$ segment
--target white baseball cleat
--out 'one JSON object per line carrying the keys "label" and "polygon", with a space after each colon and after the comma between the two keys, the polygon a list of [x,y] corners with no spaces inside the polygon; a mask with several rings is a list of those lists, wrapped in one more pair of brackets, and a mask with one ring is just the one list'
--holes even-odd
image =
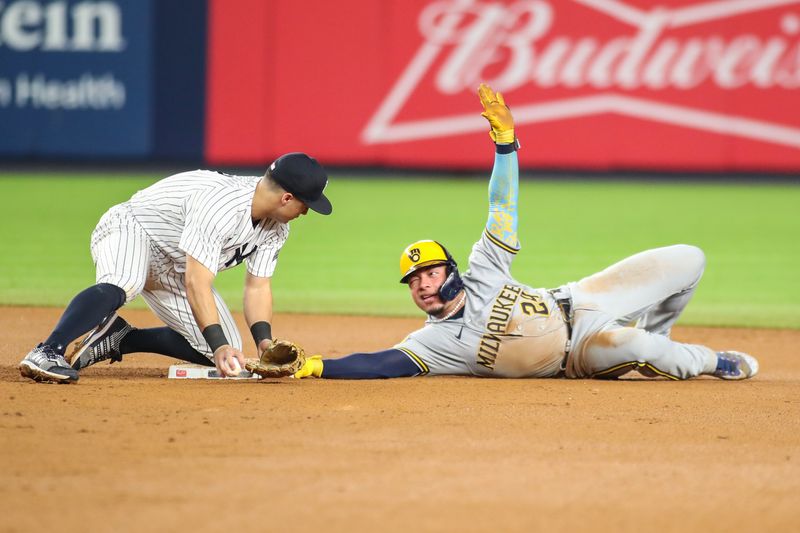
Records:
{"label": "white baseball cleat", "polygon": [[31,350],[19,364],[19,369],[22,376],[40,382],[69,383],[78,381],[79,377],[78,371],[70,367],[63,355],[59,354],[50,346],[44,344],[40,344]]}
{"label": "white baseball cleat", "polygon": [[758,362],[754,357],[744,353],[735,351],[724,351],[722,352],[717,352],[717,366],[712,375],[721,379],[738,380],[750,378],[758,374],[759,366]]}

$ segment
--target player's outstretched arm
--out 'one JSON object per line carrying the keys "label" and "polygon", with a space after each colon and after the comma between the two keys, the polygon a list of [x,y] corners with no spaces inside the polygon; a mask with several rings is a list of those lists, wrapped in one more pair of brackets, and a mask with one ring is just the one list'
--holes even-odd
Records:
{"label": "player's outstretched arm", "polygon": [[245,362],[243,353],[231,345],[226,337],[220,324],[219,315],[212,290],[212,286],[215,274],[193,257],[187,254],[185,280],[187,299],[196,323],[212,350],[215,364],[220,373],[227,376],[236,376],[238,372],[234,365],[234,359],[240,368],[244,366]]}
{"label": "player's outstretched arm", "polygon": [[501,93],[495,93],[488,85],[480,84],[478,94],[484,109],[482,115],[491,124],[490,136],[496,145],[495,163],[489,185],[489,213],[486,228],[488,235],[499,245],[513,252],[519,249],[517,230],[518,169],[517,146],[514,130],[514,123],[510,110],[506,105]]}
{"label": "player's outstretched arm", "polygon": [[398,349],[390,349],[372,353],[354,353],[342,358],[323,360],[319,355],[308,358],[303,368],[295,374],[295,378],[318,377],[329,379],[370,379],[410,377],[423,373],[417,365],[402,351]]}

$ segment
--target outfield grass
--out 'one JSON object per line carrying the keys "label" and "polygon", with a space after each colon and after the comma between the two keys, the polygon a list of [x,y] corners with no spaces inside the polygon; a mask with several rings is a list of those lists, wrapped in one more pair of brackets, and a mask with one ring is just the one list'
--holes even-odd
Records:
{"label": "outfield grass", "polygon": [[[639,250],[675,243],[690,243],[703,247],[709,260],[704,279],[681,323],[688,324],[800,328],[800,284],[797,265],[800,261],[800,187],[791,185],[711,184],[523,180],[520,189],[520,237],[523,247],[513,266],[514,276],[530,285],[549,287],[580,278]],[[292,234],[281,255],[273,283],[276,311],[420,316],[398,280],[398,255],[409,242],[428,237],[445,243],[463,265],[486,220],[486,178],[460,178],[356,179],[334,174],[327,192],[335,207],[332,217],[310,214],[292,223]],[[105,209],[163,176],[159,175],[50,176],[0,174],[0,189],[3,198],[0,270],[0,303],[63,306],[74,293],[95,281],[88,246],[89,234]],[[217,285],[233,309],[240,309],[243,267],[220,274]]]}

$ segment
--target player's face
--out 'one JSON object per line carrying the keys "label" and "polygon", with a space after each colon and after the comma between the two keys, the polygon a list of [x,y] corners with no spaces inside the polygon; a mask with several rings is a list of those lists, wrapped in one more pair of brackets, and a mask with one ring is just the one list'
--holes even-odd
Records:
{"label": "player's face", "polygon": [[277,211],[274,216],[278,221],[286,223],[308,213],[308,206],[290,194],[288,192],[284,197],[282,204]]}
{"label": "player's face", "polygon": [[428,314],[435,316],[439,315],[444,310],[445,304],[440,297],[438,291],[446,279],[446,265],[438,265],[414,272],[409,278],[408,283],[412,298],[415,304],[422,310]]}

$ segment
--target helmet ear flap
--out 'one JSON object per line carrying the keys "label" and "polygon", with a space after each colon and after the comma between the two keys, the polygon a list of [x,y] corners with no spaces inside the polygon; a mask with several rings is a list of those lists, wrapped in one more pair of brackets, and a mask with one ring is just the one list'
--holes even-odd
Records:
{"label": "helmet ear flap", "polygon": [[444,301],[449,301],[454,299],[463,288],[464,284],[458,270],[457,264],[449,252],[444,246],[437,242],[444,252],[447,259],[446,268],[447,278],[440,288],[439,293],[440,298]]}
{"label": "helmet ear flap", "polygon": [[448,301],[453,300],[462,289],[464,285],[455,262],[451,259],[447,264],[447,270],[448,276],[442,285],[439,290],[439,295],[443,301]]}

